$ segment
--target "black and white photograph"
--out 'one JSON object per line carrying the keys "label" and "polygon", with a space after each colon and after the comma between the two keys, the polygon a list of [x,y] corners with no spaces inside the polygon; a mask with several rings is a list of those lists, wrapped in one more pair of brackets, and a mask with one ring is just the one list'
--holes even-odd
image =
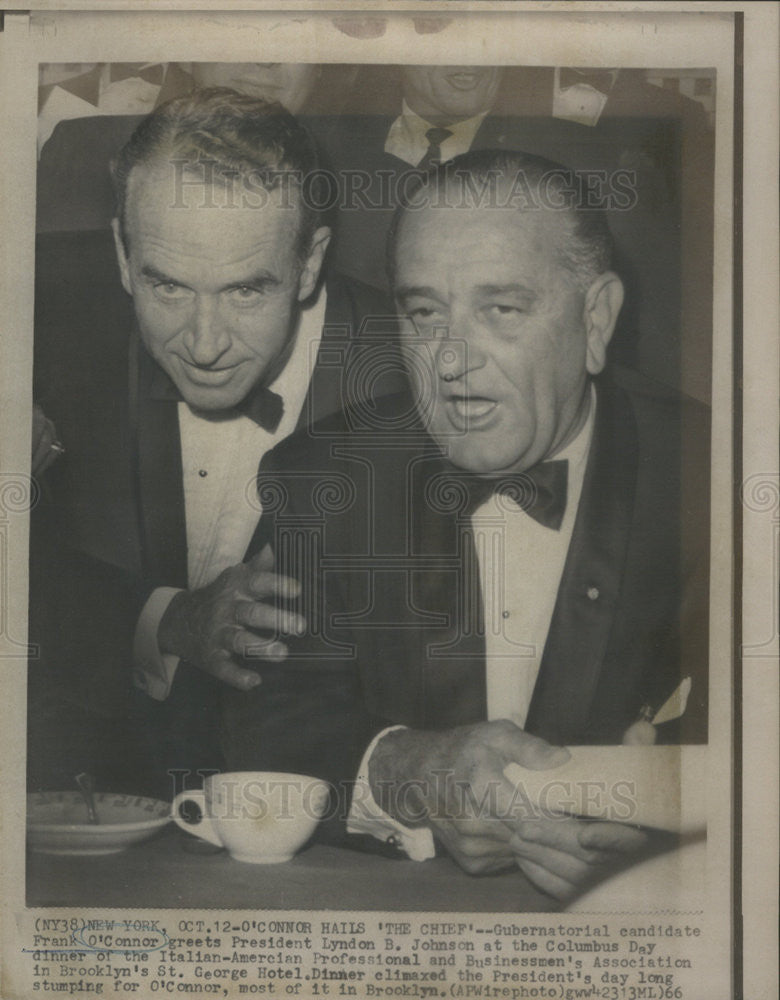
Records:
{"label": "black and white photograph", "polygon": [[[30,472],[3,472],[3,576],[23,565],[22,615],[3,623],[14,671],[14,904],[18,929],[2,948],[13,998],[41,993],[511,997],[726,998],[737,994],[733,941],[741,719],[738,604],[742,505],[771,519],[771,467],[742,490],[742,356],[742,193],[741,14],[550,11],[431,3],[232,13],[186,11],[5,14],[4,41],[21,40],[5,68],[24,96],[13,170],[24,168],[30,204],[7,215],[30,267],[11,325],[20,335],[16,413]],[[755,661],[771,661],[778,623]],[[9,545],[23,519],[24,552]]]}

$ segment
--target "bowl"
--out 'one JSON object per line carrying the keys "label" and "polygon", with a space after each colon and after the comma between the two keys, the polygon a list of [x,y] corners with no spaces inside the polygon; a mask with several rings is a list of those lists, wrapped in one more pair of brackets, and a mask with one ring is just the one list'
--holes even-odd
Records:
{"label": "bowl", "polygon": [[77,791],[34,792],[27,796],[27,841],[31,850],[40,853],[60,855],[103,855],[121,852],[131,845],[147,839],[155,834],[171,821],[171,807],[169,803],[146,797],[104,792],[95,794],[94,799],[99,823],[94,825],[88,822],[87,807],[81,794]]}

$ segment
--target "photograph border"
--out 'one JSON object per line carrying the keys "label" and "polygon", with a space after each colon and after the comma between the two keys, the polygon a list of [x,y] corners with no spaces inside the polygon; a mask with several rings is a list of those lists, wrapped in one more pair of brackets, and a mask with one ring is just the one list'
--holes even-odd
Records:
{"label": "photograph border", "polygon": [[[731,385],[734,419],[730,433],[732,441],[733,560],[733,640],[731,644],[733,686],[732,743],[733,809],[731,813],[733,993],[755,1000],[771,995],[773,968],[776,905],[770,898],[777,865],[773,831],[777,830],[777,801],[764,782],[758,786],[751,776],[758,762],[769,760],[769,778],[777,773],[777,725],[768,704],[776,704],[776,674],[771,688],[772,668],[777,658],[777,625],[772,617],[776,607],[777,565],[773,562],[757,579],[755,544],[771,530],[774,546],[777,538],[777,507],[765,501],[749,503],[744,491],[751,476],[758,476],[777,495],[777,379],[756,360],[764,348],[765,357],[777,359],[776,295],[757,305],[754,292],[759,277],[775,291],[777,287],[776,218],[776,193],[769,184],[752,184],[756,165],[772,177],[777,147],[776,80],[777,4],[767,4],[771,12],[759,13],[756,4],[607,4],[574,3],[559,15],[671,13],[716,13],[734,18],[733,247]],[[2,717],[16,722],[24,699],[15,649],[26,628],[25,592],[27,532],[25,512],[31,497],[10,496],[6,489],[3,501],[15,516],[3,518],[10,531],[5,536],[3,647],[4,689],[10,693]],[[4,844],[4,880],[16,882],[21,829],[18,806],[24,751],[20,741],[5,741],[4,814],[11,817],[11,834]],[[2,418],[11,426],[6,454],[17,458],[29,452],[29,432],[23,430],[21,416],[29,406],[28,390],[19,388],[20,352],[12,350],[12,364],[0,380],[4,401]],[[486,4],[428,3],[341,3],[340,9],[357,12],[522,10],[541,13],[545,5],[517,3]],[[52,13],[56,34],[56,14],[75,9],[100,21],[112,11],[141,15],[140,5],[110,1],[102,5],[69,1],[31,4],[30,9]],[[143,5],[143,12],[234,11],[261,12],[276,9],[274,4],[172,3],[153,0]],[[7,230],[22,246],[29,246],[29,235],[22,232],[25,209],[16,205],[10,212]],[[5,904],[2,916],[4,952],[13,941],[11,905]],[[9,177],[19,176],[17,147],[2,154]],[[5,66],[0,72],[18,88],[17,65],[0,49]],[[319,14],[329,6],[292,1],[288,9]],[[754,128],[763,113],[773,127],[762,141],[757,141]],[[10,261],[6,258],[0,280],[3,302],[8,302]],[[19,312],[31,315],[31,290],[15,299]],[[18,118],[9,98],[3,104],[3,115],[13,126]],[[750,652],[764,638],[768,626],[773,633],[759,658]],[[770,210],[756,213],[756,197],[761,191]],[[769,73],[756,91],[756,66]],[[763,426],[767,414],[775,418],[773,431]],[[751,391],[758,373],[761,393]],[[30,78],[25,78],[22,91],[29,94]],[[768,880],[762,862],[774,873]],[[20,15],[8,11],[4,22]],[[761,339],[750,331],[765,329]],[[28,152],[20,160],[29,168]],[[21,132],[30,135],[29,121]],[[42,42],[49,28],[41,27]]]}

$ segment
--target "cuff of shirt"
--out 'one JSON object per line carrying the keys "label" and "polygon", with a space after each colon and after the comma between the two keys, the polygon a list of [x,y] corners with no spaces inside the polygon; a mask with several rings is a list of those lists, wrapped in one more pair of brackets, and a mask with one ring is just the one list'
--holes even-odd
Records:
{"label": "cuff of shirt", "polygon": [[180,590],[174,588],[162,587],[154,590],[141,611],[135,630],[133,644],[133,677],[134,685],[156,700],[163,701],[168,697],[180,658],[174,655],[160,653],[157,637],[160,622],[171,600]]}
{"label": "cuff of shirt", "polygon": [[414,861],[423,861],[435,857],[435,850],[431,831],[426,828],[409,828],[395,820],[381,809],[372,794],[368,778],[368,765],[372,754],[379,741],[388,733],[406,727],[394,726],[383,730],[374,738],[363,756],[354,788],[350,810],[347,820],[347,833],[368,834],[375,838],[397,846],[402,850]]}

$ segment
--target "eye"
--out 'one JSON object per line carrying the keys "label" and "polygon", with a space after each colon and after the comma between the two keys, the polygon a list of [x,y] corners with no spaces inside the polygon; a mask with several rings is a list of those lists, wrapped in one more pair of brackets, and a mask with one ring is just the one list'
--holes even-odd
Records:
{"label": "eye", "polygon": [[172,302],[185,299],[189,295],[189,290],[173,281],[159,282],[153,286],[155,295],[162,300]]}
{"label": "eye", "polygon": [[426,319],[436,314],[436,310],[434,308],[426,306],[419,306],[409,310],[408,314],[413,320],[418,319]]}
{"label": "eye", "polygon": [[502,318],[521,314],[525,311],[517,305],[512,304],[494,303],[488,307],[488,311],[491,315]]}
{"label": "eye", "polygon": [[441,307],[434,304],[421,304],[408,307],[405,312],[407,318],[414,326],[418,333],[428,336],[432,335],[436,330],[445,328],[447,321],[445,314]]}
{"label": "eye", "polygon": [[262,296],[262,292],[256,287],[248,285],[239,285],[230,289],[228,294],[233,302],[242,305],[251,305],[257,303]]}

